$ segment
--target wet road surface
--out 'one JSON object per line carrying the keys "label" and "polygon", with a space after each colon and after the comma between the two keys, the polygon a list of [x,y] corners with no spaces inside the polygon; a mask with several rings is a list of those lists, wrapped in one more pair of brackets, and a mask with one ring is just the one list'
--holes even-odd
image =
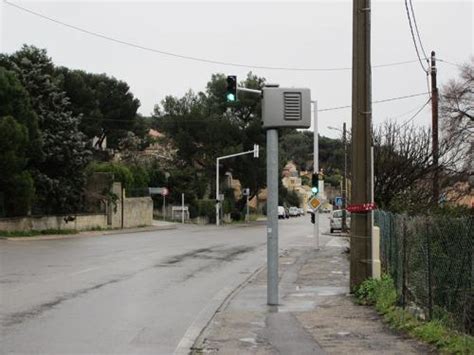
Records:
{"label": "wet road surface", "polygon": [[[50,354],[93,353],[171,354],[186,351],[215,310],[230,292],[266,262],[266,234],[264,225],[223,227],[186,225],[174,230],[54,240],[0,241],[0,293],[1,353],[45,353]],[[308,216],[280,221],[280,250],[289,245],[311,245],[312,226]],[[328,229],[326,216],[321,216],[322,232]]]}

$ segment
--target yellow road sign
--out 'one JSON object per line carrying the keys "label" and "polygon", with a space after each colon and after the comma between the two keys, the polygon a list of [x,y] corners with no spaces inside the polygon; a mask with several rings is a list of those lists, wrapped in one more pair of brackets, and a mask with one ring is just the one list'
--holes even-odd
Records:
{"label": "yellow road sign", "polygon": [[321,205],[321,201],[316,197],[312,197],[309,201],[309,205],[314,209],[318,209]]}

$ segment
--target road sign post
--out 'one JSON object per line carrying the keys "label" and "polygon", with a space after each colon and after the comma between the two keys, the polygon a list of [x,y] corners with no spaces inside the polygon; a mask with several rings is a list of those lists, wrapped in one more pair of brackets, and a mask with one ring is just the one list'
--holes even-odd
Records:
{"label": "road sign post", "polygon": [[166,219],[166,196],[168,195],[169,191],[165,186],[161,192],[161,193],[163,197],[163,204],[162,209],[164,210],[162,211],[163,217],[164,222]]}

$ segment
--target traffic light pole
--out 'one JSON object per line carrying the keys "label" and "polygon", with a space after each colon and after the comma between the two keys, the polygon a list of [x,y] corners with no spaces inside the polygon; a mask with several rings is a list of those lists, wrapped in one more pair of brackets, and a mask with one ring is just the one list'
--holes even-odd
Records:
{"label": "traffic light pole", "polygon": [[220,226],[220,204],[221,202],[219,198],[219,164],[220,160],[221,160],[242,155],[251,154],[253,154],[255,158],[258,158],[259,154],[259,147],[256,143],[253,150],[251,150],[239,153],[218,157],[216,160],[216,226]]}
{"label": "traffic light pole", "polygon": [[[313,172],[318,175],[319,169],[319,148],[318,125],[317,101],[312,101],[313,105],[313,132],[314,136],[313,143]],[[319,217],[318,210],[316,209],[312,212],[314,212],[314,220],[315,222],[313,226],[313,235],[315,239],[315,249],[319,251],[320,245]],[[319,179],[318,181],[318,194],[319,192]]]}

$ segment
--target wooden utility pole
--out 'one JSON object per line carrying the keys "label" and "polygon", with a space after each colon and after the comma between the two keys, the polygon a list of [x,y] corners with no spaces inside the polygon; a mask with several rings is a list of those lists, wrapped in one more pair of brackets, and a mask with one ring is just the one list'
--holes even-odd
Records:
{"label": "wooden utility pole", "polygon": [[[371,12],[371,0],[354,0],[353,5],[353,54],[352,77],[352,135],[353,139],[352,150],[352,175],[353,182],[351,204],[363,204],[372,202],[371,157],[372,126],[371,97],[370,26]],[[351,257],[350,268],[350,284],[351,292],[357,286],[372,275],[371,257],[372,222],[371,213],[363,212],[351,214],[351,232],[350,253]]]}
{"label": "wooden utility pole", "polygon": [[435,57],[435,53],[433,50],[431,53],[431,84],[432,118],[432,145],[433,167],[433,201],[434,205],[437,205],[439,201],[439,172],[438,165],[439,153],[438,130],[438,99],[437,76],[436,61]]}

